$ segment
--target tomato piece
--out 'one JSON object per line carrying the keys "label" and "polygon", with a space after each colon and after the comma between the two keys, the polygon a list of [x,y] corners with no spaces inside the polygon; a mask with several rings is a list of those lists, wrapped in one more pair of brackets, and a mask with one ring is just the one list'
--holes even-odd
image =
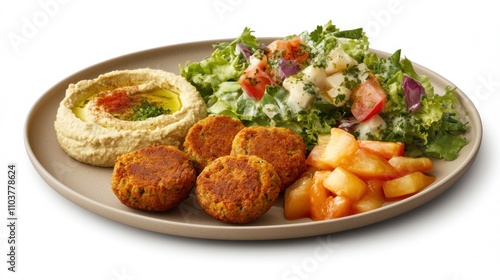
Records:
{"label": "tomato piece", "polygon": [[265,70],[265,66],[263,66],[263,63],[251,63],[247,68],[239,79],[238,82],[244,91],[251,97],[259,101],[263,96],[268,85],[274,85],[275,83],[274,81]]}
{"label": "tomato piece", "polygon": [[269,51],[268,56],[278,57],[289,60],[294,60],[300,63],[304,62],[309,57],[309,52],[305,48],[305,44],[299,36],[294,36],[287,40],[279,39],[274,41],[267,46]]}
{"label": "tomato piece", "polygon": [[368,78],[355,88],[351,91],[351,97],[353,102],[351,106],[351,112],[356,119],[361,122],[368,119],[373,116],[377,114],[383,110],[386,102],[386,95],[385,91],[378,82],[376,78],[372,74]]}
{"label": "tomato piece", "polygon": [[374,140],[358,140],[359,148],[375,153],[389,160],[393,157],[400,156],[404,156],[404,143],[400,142],[372,141]]}
{"label": "tomato piece", "polygon": [[277,39],[269,44],[267,47],[268,51],[267,56],[270,57],[280,57],[284,56],[286,51],[286,47],[287,41],[283,39]]}
{"label": "tomato piece", "polygon": [[300,63],[305,61],[308,57],[309,56],[309,52],[304,48],[305,46],[304,42],[302,40],[299,36],[293,36],[292,38],[288,40],[288,45],[287,43],[286,48],[287,52],[285,58],[291,60],[295,60]]}

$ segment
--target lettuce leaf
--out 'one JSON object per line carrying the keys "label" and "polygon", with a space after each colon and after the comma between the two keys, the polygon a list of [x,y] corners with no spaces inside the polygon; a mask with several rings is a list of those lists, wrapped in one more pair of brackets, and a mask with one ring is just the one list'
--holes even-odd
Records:
{"label": "lettuce leaf", "polygon": [[[384,110],[379,115],[388,123],[375,140],[404,142],[407,156],[424,156],[452,160],[457,157],[460,150],[467,143],[464,134],[468,129],[468,124],[463,122],[458,107],[457,94],[455,88],[447,87],[444,93],[436,95],[429,77],[417,73],[411,61],[405,57],[401,60],[401,50],[396,51],[388,57],[382,57],[369,51],[368,39],[362,29],[340,30],[329,21],[326,25],[318,26],[311,32],[305,31],[299,34],[309,52],[309,64],[319,67],[324,67],[331,49],[340,47],[359,63],[364,63],[377,78],[388,95]],[[215,43],[212,55],[198,62],[186,62],[185,66],[180,68],[180,73],[197,88],[207,105],[209,115],[226,115],[240,120],[247,126],[257,125],[286,127],[301,135],[309,151],[316,144],[318,135],[328,133],[330,129],[351,116],[349,105],[342,107],[336,107],[318,94],[308,109],[297,111],[290,108],[287,102],[288,92],[280,85],[268,86],[261,100],[256,101],[245,94],[237,81],[249,64],[247,55],[263,48],[249,28],[245,28],[239,37],[230,42]],[[408,111],[402,84],[405,75],[417,80],[425,90],[421,108],[413,112]]]}
{"label": "lettuce leaf", "polygon": [[360,63],[369,52],[369,44],[368,39],[364,32],[361,28],[350,30],[340,30],[330,21],[322,26],[318,26],[313,32],[303,32],[300,36],[302,39],[310,49],[310,56],[312,57],[311,64],[319,67],[323,67],[326,65],[327,57],[332,49],[340,46],[346,53]]}
{"label": "lettuce leaf", "polygon": [[184,67],[180,67],[180,74],[193,84],[203,97],[208,97],[214,93],[221,83],[228,81],[236,81],[243,72],[248,67],[248,63],[243,54],[236,50],[237,43],[242,43],[252,51],[259,49],[259,44],[257,39],[249,28],[245,28],[239,37],[230,42],[222,42],[214,45],[214,51],[211,56],[199,62],[195,62],[191,63],[187,62]]}

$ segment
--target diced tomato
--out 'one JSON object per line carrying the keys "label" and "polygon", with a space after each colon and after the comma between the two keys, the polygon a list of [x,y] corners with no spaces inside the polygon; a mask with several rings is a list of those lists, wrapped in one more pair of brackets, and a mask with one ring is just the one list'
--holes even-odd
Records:
{"label": "diced tomato", "polygon": [[358,140],[359,148],[373,152],[389,160],[393,157],[398,156],[404,156],[404,143],[400,142],[372,141],[374,140]]}
{"label": "diced tomato", "polygon": [[267,56],[270,57],[275,57],[279,58],[285,56],[286,54],[286,49],[287,41],[283,39],[277,39],[269,44],[267,47],[268,51]]}
{"label": "diced tomato", "polygon": [[265,70],[266,67],[264,63],[251,63],[247,68],[239,79],[238,82],[242,88],[248,95],[257,100],[260,100],[263,96],[268,85],[274,85],[275,83],[274,81]]}
{"label": "diced tomato", "polygon": [[351,111],[353,115],[357,120],[361,122],[368,119],[373,116],[377,114],[383,110],[386,102],[386,95],[385,91],[378,82],[376,78],[372,75],[370,75],[369,78],[362,82],[362,83],[352,90],[351,95],[353,102],[351,106]]}
{"label": "diced tomato", "polygon": [[304,48],[305,44],[299,36],[294,36],[288,40],[279,39],[274,41],[267,46],[269,51],[268,56],[280,57],[289,60],[294,60],[300,63],[304,62],[309,57],[309,52]]}

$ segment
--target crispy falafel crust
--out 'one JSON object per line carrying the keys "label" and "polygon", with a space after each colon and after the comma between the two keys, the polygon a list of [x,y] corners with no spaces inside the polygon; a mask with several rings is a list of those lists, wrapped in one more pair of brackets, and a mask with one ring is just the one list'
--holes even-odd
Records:
{"label": "crispy falafel crust", "polygon": [[150,146],[119,156],[116,160],[113,172],[111,185],[114,193],[123,204],[129,207],[142,210],[155,211],[166,211],[178,205],[187,198],[194,187],[196,182],[196,172],[191,162],[184,152],[173,146],[161,145],[163,146]]}
{"label": "crispy falafel crust", "polygon": [[306,147],[304,141],[298,134],[287,128],[277,127],[251,126],[243,129],[234,137],[231,154],[238,154],[255,155],[265,160],[271,164],[279,175],[282,183],[282,191],[295,182],[307,168],[306,161]]}
{"label": "crispy falafel crust", "polygon": [[217,220],[228,223],[245,224],[253,221],[260,217],[268,211],[277,199],[280,193],[280,179],[273,166],[264,160],[256,156],[238,155],[220,157],[208,164],[198,177],[195,191],[197,200],[199,204],[205,212]]}
{"label": "crispy falafel crust", "polygon": [[240,121],[232,118],[228,116],[224,116],[210,116],[199,121],[193,126],[189,130],[183,144],[185,153],[195,162],[195,166],[198,172],[201,172],[206,165],[217,158],[222,156],[229,155],[231,151],[231,147],[234,136],[242,129],[246,126]]}

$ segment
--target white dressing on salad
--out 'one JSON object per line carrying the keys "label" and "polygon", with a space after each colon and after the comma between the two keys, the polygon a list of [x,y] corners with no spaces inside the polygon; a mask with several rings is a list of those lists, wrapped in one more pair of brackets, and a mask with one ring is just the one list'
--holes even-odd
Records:
{"label": "white dressing on salad", "polygon": [[[410,156],[425,156],[451,160],[457,157],[460,149],[468,143],[464,136],[468,129],[468,123],[462,120],[457,108],[459,104],[455,88],[447,86],[444,92],[434,94],[434,88],[429,78],[416,72],[410,60],[401,56],[401,49],[386,57],[370,51],[369,42],[363,29],[341,30],[329,21],[313,30],[287,36],[265,45],[254,36],[250,28],[245,28],[240,36],[231,42],[222,42],[215,44],[213,54],[199,62],[187,62],[180,74],[196,87],[206,102],[209,115],[227,115],[241,120],[246,126],[257,125],[286,127],[300,134],[309,150],[316,145],[319,136],[329,132],[333,126],[350,131],[357,138],[405,143],[405,153]],[[402,86],[403,77],[409,77],[418,82],[424,91],[410,102]],[[244,72],[253,65],[259,66],[252,72]]]}
{"label": "white dressing on salad", "polygon": [[327,77],[326,82],[327,80],[327,86],[328,90],[320,94],[324,97],[324,98],[337,107],[341,107],[345,105],[350,98],[351,92],[345,85],[344,80],[345,82],[346,76],[341,72],[337,72]]}
{"label": "white dressing on salad", "polygon": [[327,57],[327,61],[325,69],[326,74],[329,75],[339,72],[356,65],[359,63],[355,60],[344,51],[341,47],[338,47],[331,50]]}
{"label": "white dressing on salad", "polygon": [[326,87],[326,82],[327,74],[324,68],[317,67],[313,65],[309,65],[301,71],[301,76],[303,80],[313,83],[320,90],[324,90]]}
{"label": "white dressing on salad", "polygon": [[324,98],[337,107],[341,107],[346,105],[350,98],[351,94],[351,89],[346,85],[346,81],[349,81],[354,84],[357,84],[367,79],[369,74],[368,68],[364,63],[360,63],[355,65],[350,68],[355,68],[356,68],[356,71],[344,71],[349,69],[351,69],[347,68],[343,71],[334,73],[326,78],[327,90],[321,93]]}
{"label": "white dressing on salad", "polygon": [[380,132],[387,127],[387,125],[385,121],[381,116],[377,114],[372,117],[371,118],[360,123],[359,124],[356,129],[356,133],[358,134],[358,139],[365,140],[376,138],[380,136]]}
{"label": "white dressing on salad", "polygon": [[304,80],[301,75],[294,75],[286,78],[283,82],[283,87],[287,90],[289,94],[287,99],[287,103],[294,112],[297,112],[308,109],[315,98],[315,93],[317,89],[315,88],[314,84],[310,83],[308,88],[308,81]]}

